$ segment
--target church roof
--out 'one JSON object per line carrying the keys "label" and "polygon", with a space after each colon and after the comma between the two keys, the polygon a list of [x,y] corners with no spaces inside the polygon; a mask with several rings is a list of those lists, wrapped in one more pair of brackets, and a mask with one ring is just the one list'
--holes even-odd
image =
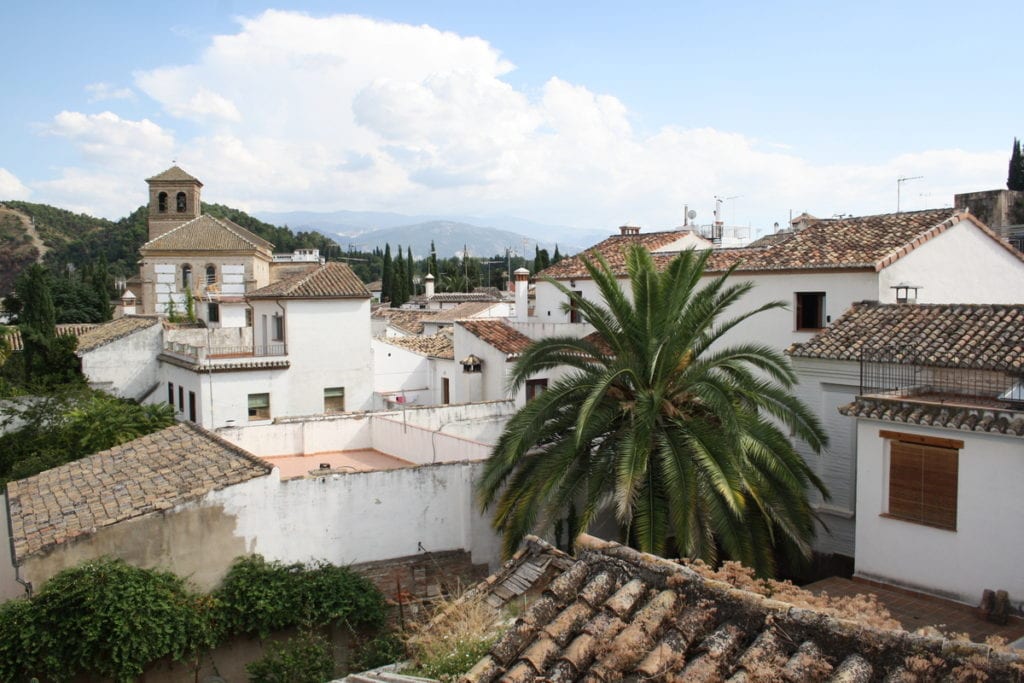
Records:
{"label": "church roof", "polygon": [[177,165],[173,166],[158,174],[146,179],[146,182],[162,181],[177,182],[194,182],[202,186],[202,183],[196,178],[186,172]]}
{"label": "church roof", "polygon": [[269,250],[273,248],[272,244],[232,221],[207,215],[201,215],[145,243],[140,250],[183,251],[230,251]]}
{"label": "church roof", "polygon": [[311,298],[315,299],[326,298],[371,298],[370,294],[363,283],[347,264],[336,262],[328,262],[309,272],[285,279],[248,293],[246,298]]}

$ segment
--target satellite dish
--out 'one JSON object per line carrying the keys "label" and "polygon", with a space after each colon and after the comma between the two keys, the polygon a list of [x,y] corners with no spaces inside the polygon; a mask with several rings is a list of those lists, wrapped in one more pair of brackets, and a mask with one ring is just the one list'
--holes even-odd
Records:
{"label": "satellite dish", "polygon": [[691,220],[692,220],[697,217],[697,213],[695,210],[691,209],[687,212],[687,217]]}

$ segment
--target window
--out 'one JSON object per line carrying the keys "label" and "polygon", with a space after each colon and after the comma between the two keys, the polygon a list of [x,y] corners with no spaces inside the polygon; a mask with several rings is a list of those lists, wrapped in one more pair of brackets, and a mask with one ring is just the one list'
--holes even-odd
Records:
{"label": "window", "polygon": [[284,316],[275,313],[272,317],[272,341],[283,342],[285,338]]}
{"label": "window", "polygon": [[190,391],[189,394],[189,420],[196,423],[196,396],[194,392]]}
{"label": "window", "polygon": [[175,399],[174,384],[169,381],[167,386],[168,392],[168,397],[167,401],[173,408],[175,404]]}
{"label": "window", "polygon": [[212,302],[207,304],[207,322],[214,323],[220,322],[219,313],[219,304]]}
{"label": "window", "polygon": [[182,289],[185,290],[191,289],[192,285],[192,268],[190,264],[184,264],[181,268]]}
{"label": "window", "polygon": [[178,213],[185,213],[187,206],[186,194],[183,192],[178,192],[176,196],[176,208]]}
{"label": "window", "polygon": [[450,403],[451,396],[450,391],[450,379],[446,377],[442,379],[442,404],[446,405]]}
{"label": "window", "polygon": [[253,327],[253,312],[251,308],[245,308],[245,327]]}
{"label": "window", "polygon": [[248,394],[248,418],[250,421],[257,420],[267,420],[271,418],[270,407],[269,393],[261,393],[259,394]]}
{"label": "window", "polygon": [[819,330],[825,328],[825,292],[797,292],[796,297],[796,330]]}
{"label": "window", "polygon": [[158,213],[166,213],[168,209],[167,202],[168,204],[168,196],[166,192],[160,192],[158,195]]}
{"label": "window", "polygon": [[548,383],[548,379],[544,378],[545,379],[535,379],[527,380],[525,385],[526,391],[526,401],[529,402],[536,398],[547,389]]}
{"label": "window", "polygon": [[962,441],[883,431],[879,434],[888,440],[889,452],[887,516],[906,521],[956,531],[958,484],[958,462],[959,450],[963,445]]}
{"label": "window", "polygon": [[324,388],[324,412],[330,413],[333,412],[345,412],[345,392],[344,387]]}
{"label": "window", "polygon": [[212,264],[206,266],[205,272],[206,276],[206,284],[208,285],[216,283],[216,267]]}
{"label": "window", "polygon": [[570,323],[583,323],[582,315],[579,309],[579,302],[582,297],[582,292],[575,290],[570,293],[569,302]]}
{"label": "window", "polygon": [[183,412],[185,408],[184,401],[184,388],[179,385],[178,390],[178,396],[179,410]]}

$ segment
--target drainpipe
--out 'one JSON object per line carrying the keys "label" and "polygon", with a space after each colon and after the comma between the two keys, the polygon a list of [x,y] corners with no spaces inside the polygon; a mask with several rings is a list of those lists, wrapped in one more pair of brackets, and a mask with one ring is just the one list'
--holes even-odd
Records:
{"label": "drainpipe", "polygon": [[7,519],[7,527],[11,561],[14,569],[14,577],[17,583],[25,587],[26,597],[32,598],[33,592],[32,582],[23,580],[20,576],[20,565],[15,562],[15,547],[13,533],[13,526],[11,514],[9,496],[5,490],[4,497]]}

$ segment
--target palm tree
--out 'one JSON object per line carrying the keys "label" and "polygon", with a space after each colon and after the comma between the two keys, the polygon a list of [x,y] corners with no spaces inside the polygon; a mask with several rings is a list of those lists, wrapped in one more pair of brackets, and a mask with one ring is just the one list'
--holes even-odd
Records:
{"label": "palm tree", "polygon": [[[477,492],[482,509],[495,508],[493,526],[503,535],[504,551],[510,555],[525,535],[564,516],[571,506],[579,506],[577,530],[584,530],[605,510],[612,509],[624,541],[644,551],[663,555],[667,550],[713,563],[724,557],[741,561],[766,576],[774,573],[776,555],[809,558],[814,518],[806,496],[810,485],[827,497],[826,488],[795,450],[783,429],[787,429],[818,453],[827,439],[816,417],[789,392],[797,378],[781,352],[753,342],[726,347],[717,342],[739,323],[763,311],[785,305],[778,301],[726,318],[726,313],[753,285],[729,282],[730,270],[700,286],[709,252],[684,251],[659,272],[647,250],[634,246],[625,256],[632,297],[624,293],[607,262],[582,259],[603,300],[603,304],[577,298],[576,306],[596,331],[582,339],[559,337],[535,341],[516,363],[509,384],[516,390],[536,373],[561,367],[566,373],[510,420],[486,464]],[[550,281],[568,296],[575,296],[558,282]]]}

